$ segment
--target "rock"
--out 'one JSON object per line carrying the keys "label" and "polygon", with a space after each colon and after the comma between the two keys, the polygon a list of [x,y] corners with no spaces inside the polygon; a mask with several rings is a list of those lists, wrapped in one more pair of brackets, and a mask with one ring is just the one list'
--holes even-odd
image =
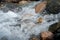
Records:
{"label": "rock", "polygon": [[30,38],[28,39],[31,40],[40,40],[40,37],[37,35],[32,34]]}
{"label": "rock", "polygon": [[60,28],[58,28],[54,33],[54,40],[60,40]]}
{"label": "rock", "polygon": [[48,4],[47,2],[46,10],[48,14],[58,14],[60,11],[60,3],[58,1],[60,0],[47,0]]}
{"label": "rock", "polygon": [[54,40],[60,40],[60,22],[56,22],[58,23],[53,24],[49,27],[49,31],[51,31],[54,35]]}
{"label": "rock", "polygon": [[43,21],[43,19],[42,18],[38,18],[37,21],[37,23],[42,23]]}
{"label": "rock", "polygon": [[[19,3],[19,5],[22,1],[22,3],[27,3],[27,1],[41,1],[39,0],[0,0],[0,3]],[[23,1],[24,1],[25,2],[23,2]]]}
{"label": "rock", "polygon": [[48,31],[44,31],[46,32],[41,32],[41,36],[42,40],[52,40],[53,38],[53,33]]}
{"label": "rock", "polygon": [[42,2],[36,5],[35,10],[36,13],[41,13],[46,7],[47,2],[45,1],[43,2]]}
{"label": "rock", "polygon": [[3,36],[0,40],[8,40],[8,38],[4,36],[4,38]]}
{"label": "rock", "polygon": [[27,1],[20,1],[19,4],[27,4],[29,2]]}

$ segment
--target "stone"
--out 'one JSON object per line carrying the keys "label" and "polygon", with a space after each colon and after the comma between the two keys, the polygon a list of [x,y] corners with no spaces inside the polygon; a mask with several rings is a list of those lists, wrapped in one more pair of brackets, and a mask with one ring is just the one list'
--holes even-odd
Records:
{"label": "stone", "polygon": [[47,0],[48,3],[47,4],[46,8],[47,14],[58,14],[60,11],[60,5],[59,0]]}
{"label": "stone", "polygon": [[43,21],[43,17],[42,19],[41,17],[37,19],[37,23],[42,23]]}
{"label": "stone", "polygon": [[56,23],[54,24],[49,27],[49,31],[51,31],[54,35],[54,40],[60,40],[60,23]]}
{"label": "stone", "polygon": [[8,38],[4,36],[4,38],[3,36],[0,40],[8,40]]}
{"label": "stone", "polygon": [[21,0],[2,0],[5,2],[16,3],[17,3]]}
{"label": "stone", "polygon": [[29,2],[27,1],[20,1],[19,4],[27,4]]}
{"label": "stone", "polygon": [[38,3],[35,7],[35,12],[37,13],[41,13],[46,7],[47,3],[48,2],[44,1],[40,3]]}
{"label": "stone", "polygon": [[53,38],[53,33],[49,31],[43,31],[45,32],[41,32],[41,36],[42,40],[52,40]]}
{"label": "stone", "polygon": [[50,24],[49,31],[54,32],[60,27],[60,23],[58,22],[59,23],[55,23],[51,25]]}
{"label": "stone", "polygon": [[29,39],[30,40],[39,40],[41,39],[37,36],[39,35],[35,35],[33,33]]}

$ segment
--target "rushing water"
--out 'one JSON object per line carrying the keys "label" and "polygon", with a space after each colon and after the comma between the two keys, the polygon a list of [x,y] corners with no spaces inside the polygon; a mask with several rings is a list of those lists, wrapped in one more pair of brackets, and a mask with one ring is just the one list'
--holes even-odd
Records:
{"label": "rushing water", "polygon": [[[20,6],[13,6],[13,4],[11,4],[9,5],[9,4],[7,4],[1,8],[0,8],[0,40],[28,40],[30,38],[30,35],[35,34],[35,35],[38,35],[39,33],[43,31],[48,31],[49,26],[52,25],[54,23],[58,22],[58,19],[57,19],[57,14],[55,15],[55,18],[54,18],[54,15],[52,14],[51,15],[44,15],[44,16],[40,14],[37,14],[35,13],[35,9],[34,8],[35,5],[37,4],[33,2],[33,4],[31,3],[28,6],[20,7]],[[38,21],[36,20],[37,18],[42,17],[43,18],[43,22],[42,23],[36,23]],[[52,20],[48,22],[48,20]],[[30,14],[32,14],[30,15]],[[12,6],[11,5],[12,5]],[[33,5],[33,6],[32,6]],[[32,15],[32,16],[31,16]]]}

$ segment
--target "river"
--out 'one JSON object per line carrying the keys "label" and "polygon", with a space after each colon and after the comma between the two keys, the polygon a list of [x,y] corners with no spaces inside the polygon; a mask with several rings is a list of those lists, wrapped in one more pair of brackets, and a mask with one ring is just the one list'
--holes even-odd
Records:
{"label": "river", "polygon": [[[50,15],[41,15],[41,14],[37,14],[35,13],[35,9],[34,8],[35,5],[36,5],[38,2],[33,2],[26,5],[26,6],[21,6],[20,4],[19,6],[13,4],[4,4],[4,6],[0,8],[0,40],[29,40],[30,37],[30,35],[35,34],[35,35],[38,35],[40,32],[43,32],[43,31],[48,31],[49,26],[52,25],[54,23],[58,22],[58,19],[57,19],[58,17],[57,16],[58,14],[55,15],[55,18],[53,14]],[[37,23],[37,18],[41,17],[43,19],[43,22],[42,23]],[[48,22],[48,20],[51,20]],[[30,15],[30,14],[32,14]],[[31,16],[31,15],[33,15]]]}

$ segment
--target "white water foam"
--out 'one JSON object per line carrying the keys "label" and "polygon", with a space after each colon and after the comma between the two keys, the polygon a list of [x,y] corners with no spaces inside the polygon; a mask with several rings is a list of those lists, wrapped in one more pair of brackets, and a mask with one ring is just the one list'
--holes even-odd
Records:
{"label": "white water foam", "polygon": [[[9,11],[6,13],[5,13],[1,11],[0,11],[0,40],[3,40],[1,38],[4,38],[5,37],[9,40],[29,40],[30,36],[30,35],[34,34],[37,35],[41,32],[44,31],[48,31],[49,26],[53,24],[54,23],[59,22],[57,21],[59,20],[55,19],[54,18],[53,14],[51,15],[47,15],[41,16],[43,15],[37,14],[35,13],[35,9],[30,7],[26,7],[22,8],[22,11],[18,13],[12,12],[14,11]],[[42,17],[43,18],[43,22],[39,24],[36,24],[36,20],[38,17]],[[51,20],[50,22],[46,22],[49,20]],[[31,13],[32,16],[30,16]],[[55,20],[53,21],[52,22],[53,19]],[[28,16],[25,16],[26,15]]]}

